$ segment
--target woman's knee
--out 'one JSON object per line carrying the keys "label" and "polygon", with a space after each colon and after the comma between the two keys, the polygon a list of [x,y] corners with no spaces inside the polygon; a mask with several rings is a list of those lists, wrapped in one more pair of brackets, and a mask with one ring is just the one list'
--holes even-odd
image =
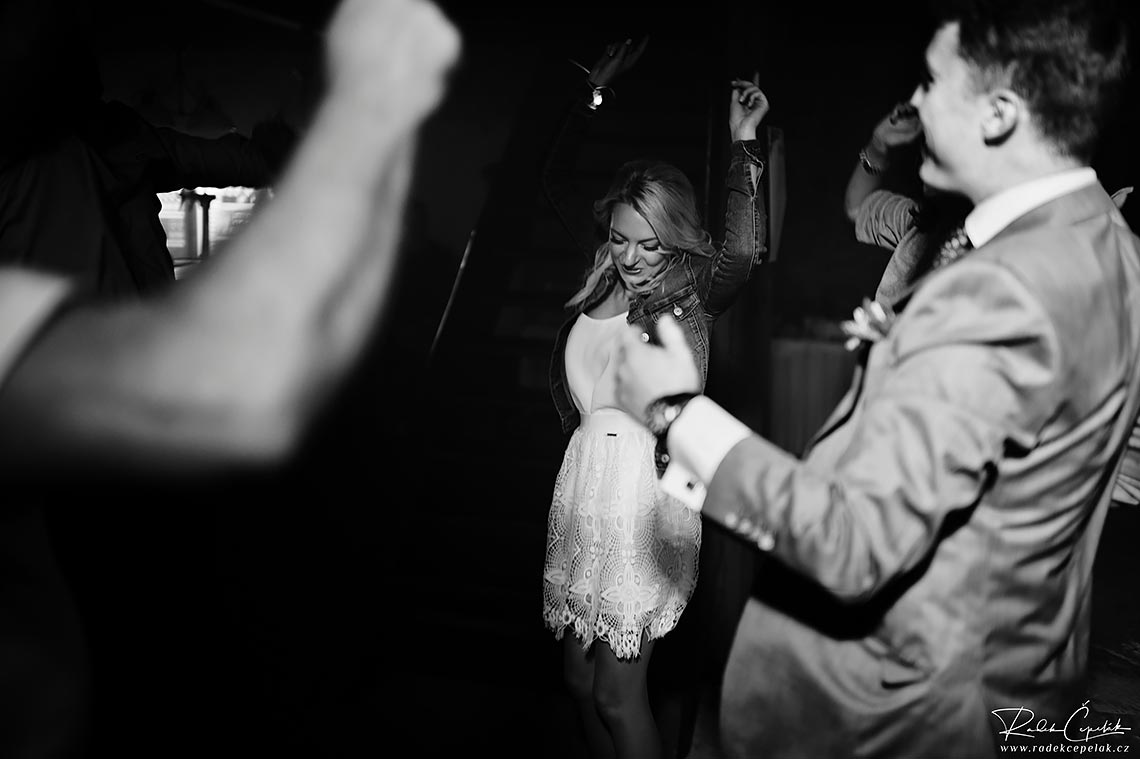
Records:
{"label": "woman's knee", "polygon": [[594,679],[592,696],[596,709],[606,722],[611,723],[619,722],[628,718],[632,710],[636,709],[642,697],[643,684],[638,673],[632,668],[611,668],[597,671]]}
{"label": "woman's knee", "polygon": [[574,700],[580,702],[593,701],[594,679],[594,670],[585,653],[576,641],[568,640],[565,644],[567,648],[564,658],[563,671],[564,682],[569,693]]}
{"label": "woman's knee", "polygon": [[583,675],[581,672],[566,670],[564,673],[564,679],[567,690],[573,699],[580,702],[594,700],[592,678]]}

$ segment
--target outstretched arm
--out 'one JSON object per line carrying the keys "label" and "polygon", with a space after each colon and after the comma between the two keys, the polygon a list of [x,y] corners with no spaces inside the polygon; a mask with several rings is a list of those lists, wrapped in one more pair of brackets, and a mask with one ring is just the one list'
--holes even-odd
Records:
{"label": "outstretched arm", "polygon": [[329,85],[325,99],[284,176],[278,196],[234,243],[228,254],[164,297],[127,306],[69,309],[32,343],[0,391],[0,450],[8,464],[59,468],[67,464],[148,470],[279,461],[292,452],[369,337],[383,307],[392,272],[415,139],[420,122],[438,103],[460,44],[456,32],[433,4],[420,0],[344,0],[328,30]]}

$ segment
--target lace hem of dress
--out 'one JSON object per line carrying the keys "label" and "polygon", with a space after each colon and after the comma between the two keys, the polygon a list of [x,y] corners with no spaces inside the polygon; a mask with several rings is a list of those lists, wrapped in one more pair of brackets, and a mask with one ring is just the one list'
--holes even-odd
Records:
{"label": "lace hem of dress", "polygon": [[600,619],[595,620],[592,624],[584,618],[571,612],[567,605],[559,608],[547,607],[543,614],[546,627],[554,633],[556,641],[562,639],[567,628],[571,628],[573,635],[587,652],[595,641],[601,641],[610,647],[616,657],[623,660],[637,658],[640,654],[640,648],[643,635],[648,640],[655,640],[662,637],[675,627],[681,615],[681,609],[676,609],[669,612],[663,611],[644,627],[619,629]]}

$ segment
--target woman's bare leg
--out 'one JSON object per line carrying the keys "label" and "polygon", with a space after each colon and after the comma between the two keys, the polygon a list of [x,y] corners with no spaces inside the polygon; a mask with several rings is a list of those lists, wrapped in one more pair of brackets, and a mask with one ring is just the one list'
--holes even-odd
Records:
{"label": "woman's bare leg", "polygon": [[564,654],[563,659],[564,679],[575,704],[586,742],[594,759],[615,759],[614,742],[595,705],[594,691],[595,687],[595,650],[604,645],[596,643],[590,652],[584,651],[580,643],[568,629],[563,639]]}
{"label": "woman's bare leg", "polygon": [[639,656],[628,660],[618,659],[608,645],[598,641],[594,646],[594,703],[611,736],[617,759],[660,759],[662,749],[660,738],[650,706],[647,685],[647,671],[653,647],[653,641],[643,639]]}

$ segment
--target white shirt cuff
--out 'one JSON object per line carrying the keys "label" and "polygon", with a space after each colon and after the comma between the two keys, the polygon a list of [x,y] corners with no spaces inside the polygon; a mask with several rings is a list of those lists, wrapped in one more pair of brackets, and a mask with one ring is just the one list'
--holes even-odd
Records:
{"label": "white shirt cuff", "polygon": [[703,503],[706,487],[711,481],[724,458],[735,445],[752,434],[752,430],[706,396],[698,396],[687,404],[679,417],[671,425],[666,442],[671,461],[662,477],[661,486],[666,493],[679,499],[691,508],[699,511]]}

